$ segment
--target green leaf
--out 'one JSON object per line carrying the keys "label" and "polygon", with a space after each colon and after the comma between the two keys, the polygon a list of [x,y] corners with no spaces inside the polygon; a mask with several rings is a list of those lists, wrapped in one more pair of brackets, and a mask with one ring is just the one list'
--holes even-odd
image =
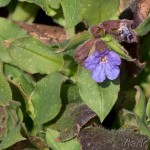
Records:
{"label": "green leaf", "polygon": [[59,9],[60,5],[59,0],[48,0],[48,4],[53,8],[55,9]]}
{"label": "green leaf", "polygon": [[[9,55],[9,53],[8,53],[6,48],[2,43],[4,39],[2,38],[1,37],[1,33],[0,35],[0,59],[1,61],[13,64],[13,63]],[[1,28],[2,30],[4,29],[2,28]]]}
{"label": "green leaf", "polygon": [[54,11],[50,6],[51,2],[50,4],[49,0],[20,0],[18,1],[23,1],[36,4],[37,5],[43,9],[46,13],[47,15],[52,16]]}
{"label": "green leaf", "polygon": [[76,61],[75,63],[74,57],[73,59],[74,53],[75,50],[73,49],[69,51],[61,54],[63,54],[64,64],[64,66],[60,69],[60,73],[61,71],[63,75],[64,74],[72,78],[76,75],[78,65]]}
{"label": "green leaf", "polygon": [[[12,79],[8,77],[8,80],[11,85],[13,88],[12,87],[13,93],[13,99],[17,100],[15,101],[20,101],[21,103],[21,107],[24,117],[23,115],[24,119],[24,123],[25,122],[28,129],[32,129],[33,124],[32,123],[31,116],[32,118],[34,109],[30,99],[31,92],[33,89],[33,85],[28,82],[23,76],[20,76],[21,78],[23,77],[23,83],[22,81],[20,82],[19,80],[19,83],[16,79]],[[12,126],[12,123],[9,124]],[[16,118],[15,120],[17,120]]]}
{"label": "green leaf", "polygon": [[0,19],[0,30],[1,28],[0,33],[0,59],[5,62],[12,63],[12,61],[7,51],[5,46],[2,44],[3,40],[9,39],[10,38],[14,38],[27,36],[27,33],[22,29],[20,29],[18,25],[17,25],[13,22],[7,19],[1,18]]}
{"label": "green leaf", "polygon": [[125,109],[122,109],[119,113],[119,119],[118,117],[119,121],[119,125],[121,125],[121,128],[125,128],[125,129],[129,128],[130,129],[134,129],[138,130],[141,134],[146,135],[150,137],[150,132],[148,128],[142,119],[134,113]]}
{"label": "green leaf", "polygon": [[75,84],[76,85],[72,84],[71,85],[69,84],[70,85],[63,84],[62,86],[61,93],[61,97],[63,101],[63,103],[67,104],[72,103],[79,103],[77,104],[82,103],[82,100],[79,94],[79,89],[77,85]]}
{"label": "green leaf", "polygon": [[76,49],[79,45],[88,40],[92,38],[92,36],[88,33],[90,32],[85,31],[83,32],[78,34],[70,40],[68,40],[56,46],[60,47],[59,48],[56,52],[58,53],[66,51],[73,49]]}
{"label": "green leaf", "polygon": [[117,40],[115,40],[112,36],[108,35],[106,35],[106,36],[101,38],[101,40],[105,42],[111,49],[120,55],[120,57],[129,61],[134,61],[134,59],[133,59],[129,56],[127,52],[124,48],[124,47],[119,44]]}
{"label": "green leaf", "polygon": [[5,41],[5,45],[8,46],[8,52],[13,62],[14,65],[18,67],[25,71],[33,74],[35,73],[48,74],[52,72],[57,71],[63,66],[63,59],[61,55],[56,54],[52,54],[47,46],[45,45],[37,39],[33,37],[26,37],[22,38],[12,39]]}
{"label": "green leaf", "polygon": [[139,130],[141,134],[146,135],[150,138],[150,131],[148,127],[146,125],[141,118],[140,119],[138,115],[137,117],[137,122]]}
{"label": "green leaf", "polygon": [[118,122],[122,129],[123,128],[128,129],[131,128],[129,129],[136,128],[138,127],[137,122],[137,118],[135,114],[131,111],[129,111],[126,109],[121,109],[118,114],[118,119],[117,117],[118,121]]}
{"label": "green leaf", "polygon": [[53,15],[53,20],[57,23],[64,27],[65,27],[65,23],[66,25],[65,20],[65,19],[63,15],[63,10],[61,8],[56,11],[55,9],[55,11],[56,15],[54,17]]}
{"label": "green leaf", "polygon": [[5,107],[7,114],[8,119],[7,120],[7,130],[10,131],[21,122],[22,122],[22,118],[19,118],[23,116],[19,116],[20,110],[20,108],[21,104],[19,102],[11,100],[12,101],[9,101],[8,105],[5,106]]}
{"label": "green leaf", "polygon": [[[5,105],[9,102],[8,101],[12,100],[12,93],[9,85],[2,72],[0,70],[0,104]],[[0,64],[2,68],[2,66],[4,65]]]}
{"label": "green leaf", "polygon": [[[5,64],[4,66],[4,70],[5,74],[7,77],[8,81],[10,84],[12,88],[13,94],[13,99],[14,99],[21,102],[21,107],[24,114],[24,121],[26,122],[27,119],[27,124],[30,123],[30,119],[27,113],[32,114],[33,110],[33,107],[31,102],[29,98],[30,94],[33,92],[34,88],[33,83],[33,79],[29,76],[26,74],[21,70],[15,67],[8,64]],[[31,125],[30,126],[31,128]]]}
{"label": "green leaf", "polygon": [[9,64],[6,64],[5,62],[4,67],[4,73],[6,77],[10,76],[14,78],[16,78],[22,75],[23,73],[23,71],[16,67]]}
{"label": "green leaf", "polygon": [[139,86],[135,86],[135,87],[137,91],[135,98],[136,102],[134,110],[135,114],[144,122],[146,118],[145,114],[146,112],[146,104],[145,97],[142,91]]}
{"label": "green leaf", "polygon": [[59,0],[62,6],[62,7],[64,14],[66,22],[66,28],[71,28],[75,26],[79,21],[78,16],[78,12],[79,0],[71,0],[73,1],[67,0]]}
{"label": "green leaf", "polygon": [[26,94],[29,95],[32,93],[34,87],[31,81],[29,81],[27,77],[23,74],[22,75],[15,79],[14,80],[19,83]]}
{"label": "green leaf", "polygon": [[27,95],[30,95],[33,90],[33,85],[34,81],[32,77],[27,74],[26,75],[23,71],[16,67],[9,64],[5,64],[4,66],[4,70],[5,76],[9,77],[8,78],[12,77],[11,78],[14,82],[18,83]]}
{"label": "green leaf", "polygon": [[[20,2],[18,2],[13,12],[9,15],[9,19],[14,20],[20,22],[25,22],[32,23],[35,19],[38,12],[39,8],[37,5],[28,3]],[[10,5],[12,5],[11,3]]]}
{"label": "green leaf", "polygon": [[146,110],[146,114],[148,118],[147,120],[150,121],[150,98],[149,98],[147,103]]}
{"label": "green leaf", "polygon": [[[149,47],[150,39],[150,33],[148,33],[148,34],[142,37],[142,42],[140,44],[140,51],[142,52],[141,55],[142,60],[146,61],[148,64],[150,64],[150,58],[149,60],[150,56],[150,52],[149,54],[150,50],[150,45]],[[143,76],[141,80],[143,82],[145,82],[141,84],[147,84],[147,90],[143,85],[142,89],[143,87],[146,92],[145,93],[148,97],[149,93],[149,88],[148,83],[150,80],[149,75],[148,77],[150,69],[149,65],[147,65],[146,66],[146,67],[144,71],[145,75],[144,73]]]}
{"label": "green leaf", "polygon": [[4,6],[8,5],[11,0],[0,0],[0,7],[4,7]]}
{"label": "green leaf", "polygon": [[80,146],[76,138],[73,139],[66,142],[60,143],[56,141],[56,139],[59,135],[59,132],[55,131],[57,130],[47,129],[46,136],[46,141],[49,147],[53,149],[54,150],[80,150]]}
{"label": "green leaf", "polygon": [[[37,4],[39,6],[46,12],[46,14],[50,16],[55,15],[54,18],[56,20],[62,24],[62,16],[59,15],[59,11],[57,12],[58,11],[54,11],[59,8],[59,4],[61,4],[63,11],[65,19],[65,25],[67,29],[74,28],[74,26],[78,24],[79,22],[84,21],[90,26],[91,25],[97,24],[105,20],[112,19],[117,19],[119,14],[119,5],[120,1],[118,0],[106,0],[108,1],[102,0],[95,0],[94,2],[91,0],[71,0],[73,1],[67,0],[59,0],[55,1],[51,0],[19,0]],[[57,20],[56,18],[57,15]]]}
{"label": "green leaf", "polygon": [[[114,20],[112,19],[117,19],[119,14],[119,6],[120,0],[93,0],[95,1],[91,0],[80,0],[79,8],[78,13],[79,11],[79,16],[81,20],[87,22],[87,23],[89,26],[97,24],[109,19]],[[68,14],[70,14],[69,11]]]}
{"label": "green leaf", "polygon": [[82,99],[99,117],[102,123],[110,111],[117,100],[118,96],[118,93],[120,89],[119,82],[118,80],[113,81],[109,81],[107,80],[102,83],[99,84],[92,80],[91,73],[83,68],[79,68],[79,72],[77,78],[77,83],[79,87],[79,92]]}
{"label": "green leaf", "polygon": [[105,1],[106,0],[95,0],[94,2],[91,0],[72,0],[74,1],[66,0],[60,0],[60,2],[62,6],[66,22],[66,27],[69,28],[73,27],[78,23],[81,21],[85,21],[89,26],[97,24],[105,20],[112,19],[117,19],[119,14],[119,5],[120,1],[118,0],[112,0],[114,1],[109,0]]}
{"label": "green leaf", "polygon": [[20,0],[18,1],[23,1],[36,4],[37,5],[43,9],[46,13],[48,16],[52,16],[55,22],[59,23],[60,25],[65,26],[65,22],[62,10],[60,6],[60,4],[59,0]]}
{"label": "green leaf", "polygon": [[7,148],[20,141],[25,140],[25,139],[20,133],[20,125],[18,125],[15,127],[8,133],[0,144],[0,149],[2,150]]}
{"label": "green leaf", "polygon": [[58,73],[54,73],[48,75],[38,82],[33,93],[31,97],[31,101],[33,105],[34,109],[34,115],[33,117],[37,126],[41,126],[40,125],[49,121],[55,117],[59,113],[61,106],[60,92],[61,86],[63,82],[66,78],[66,77]]}
{"label": "green leaf", "polygon": [[147,19],[138,26],[136,30],[135,30],[138,36],[143,36],[147,34],[150,30],[150,17],[147,18]]}

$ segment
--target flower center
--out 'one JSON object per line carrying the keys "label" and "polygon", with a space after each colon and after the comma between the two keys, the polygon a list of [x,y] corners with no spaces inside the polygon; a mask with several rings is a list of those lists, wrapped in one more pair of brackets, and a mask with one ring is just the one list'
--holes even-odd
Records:
{"label": "flower center", "polygon": [[103,55],[100,59],[100,60],[102,63],[106,63],[107,61],[108,60],[106,54],[104,57]]}

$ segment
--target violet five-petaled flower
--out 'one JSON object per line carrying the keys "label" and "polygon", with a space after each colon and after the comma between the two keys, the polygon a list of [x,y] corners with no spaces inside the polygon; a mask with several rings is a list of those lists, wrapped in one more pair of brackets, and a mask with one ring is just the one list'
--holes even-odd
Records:
{"label": "violet five-petaled flower", "polygon": [[118,54],[112,51],[106,50],[102,51],[104,52],[100,52],[94,51],[92,55],[91,55],[86,59],[84,63],[84,67],[88,70],[92,70],[92,79],[99,83],[104,81],[106,78],[106,77],[111,80],[113,80],[117,78],[120,72],[120,70],[118,66],[121,64],[121,59]]}

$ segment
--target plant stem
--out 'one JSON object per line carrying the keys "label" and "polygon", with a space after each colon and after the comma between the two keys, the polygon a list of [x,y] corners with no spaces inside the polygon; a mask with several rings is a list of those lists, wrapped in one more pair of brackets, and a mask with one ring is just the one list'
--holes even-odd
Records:
{"label": "plant stem", "polygon": [[13,12],[9,14],[9,18],[16,21],[20,21],[29,22],[29,23],[33,22],[37,14],[37,12],[39,8],[39,7],[33,4],[22,2],[18,2],[18,4],[16,6],[15,10]]}

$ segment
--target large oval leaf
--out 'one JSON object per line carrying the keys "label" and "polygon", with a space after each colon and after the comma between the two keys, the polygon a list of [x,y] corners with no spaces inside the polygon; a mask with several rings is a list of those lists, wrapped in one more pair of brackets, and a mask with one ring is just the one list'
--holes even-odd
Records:
{"label": "large oval leaf", "polygon": [[117,19],[119,14],[119,6],[120,0],[93,0],[95,1],[91,0],[80,0],[80,4],[79,11],[78,9],[80,19],[85,21],[89,24],[87,25],[94,25],[109,19]]}
{"label": "large oval leaf", "polygon": [[66,27],[69,28],[73,27],[74,26],[79,22],[78,9],[79,4],[79,0],[72,0],[74,1],[66,0],[59,0],[62,6],[66,22]]}
{"label": "large oval leaf", "polygon": [[120,0],[99,0],[79,0],[72,0],[74,1],[66,0],[60,0],[60,2],[62,6],[66,22],[66,27],[69,28],[70,28],[74,26],[81,21],[85,21],[88,25],[94,25],[99,23],[107,19],[117,19],[119,14],[119,6]]}
{"label": "large oval leaf", "polygon": [[61,55],[62,54],[54,54],[50,53],[49,47],[45,45],[37,39],[33,37],[26,37],[22,38],[12,39],[5,41],[5,44],[8,49],[8,52],[12,60],[14,65],[18,67],[27,72],[31,73],[35,73],[48,74],[52,72],[60,69],[63,65],[63,59]]}
{"label": "large oval leaf", "polygon": [[60,91],[62,83],[66,78],[66,77],[58,73],[54,73],[48,75],[38,82],[33,93],[31,97],[31,101],[33,105],[34,109],[33,119],[34,119],[36,124],[39,126],[44,123],[51,120],[52,119],[59,113],[61,106]]}
{"label": "large oval leaf", "polygon": [[0,30],[1,28],[0,33],[0,59],[5,62],[10,63],[12,63],[11,59],[7,51],[5,46],[2,43],[3,40],[6,40],[12,38],[22,37],[27,36],[27,33],[22,29],[20,29],[18,25],[17,25],[13,22],[7,19],[1,18],[0,19]]}
{"label": "large oval leaf", "polygon": [[7,5],[11,0],[0,0],[0,7],[3,7]]}
{"label": "large oval leaf", "polygon": [[79,92],[81,97],[86,104],[98,115],[101,121],[102,122],[106,117],[112,108],[116,101],[118,97],[118,93],[120,88],[118,80],[113,81],[109,81],[107,80],[102,83],[99,84],[92,80],[90,72],[86,70],[83,68],[79,68],[79,72],[77,78],[77,83],[79,87]]}

